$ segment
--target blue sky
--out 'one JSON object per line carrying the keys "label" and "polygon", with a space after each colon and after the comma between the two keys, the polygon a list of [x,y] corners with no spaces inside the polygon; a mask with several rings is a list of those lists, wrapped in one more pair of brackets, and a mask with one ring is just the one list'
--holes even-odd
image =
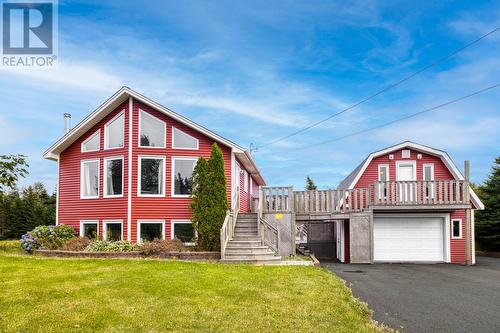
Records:
{"label": "blue sky", "polygon": [[[59,66],[56,70],[26,71],[0,69],[0,153],[24,153],[29,156],[30,175],[20,186],[42,181],[53,189],[56,179],[56,163],[41,159],[42,152],[63,134],[63,112],[72,113],[74,125],[125,84],[243,146],[264,144],[341,110],[498,26],[500,22],[500,3],[496,1],[427,1],[411,2],[389,1],[354,2],[298,1],[153,1],[139,2],[105,1],[99,2],[59,1]],[[495,157],[500,156],[500,88],[454,105],[382,129],[321,146],[315,143],[377,125],[499,82],[500,74],[500,31],[483,41],[399,87],[311,130],[258,151],[254,156],[268,184],[303,187],[307,174],[322,188],[333,188],[370,152],[407,140],[447,150],[461,170],[464,158],[471,160],[471,177],[476,183],[484,180]],[[309,149],[301,150],[304,145],[311,145]]]}

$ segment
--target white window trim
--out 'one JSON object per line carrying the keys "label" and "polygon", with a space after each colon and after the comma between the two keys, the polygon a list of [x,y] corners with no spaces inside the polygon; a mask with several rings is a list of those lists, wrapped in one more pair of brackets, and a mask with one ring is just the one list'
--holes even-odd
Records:
{"label": "white window trim", "polygon": [[378,164],[378,181],[380,182],[382,181],[380,176],[381,174],[381,168],[384,167],[386,168],[386,172],[387,180],[385,181],[390,181],[390,177],[389,164]]}
{"label": "white window trim", "polygon": [[97,224],[97,235],[99,235],[99,220],[81,220],[80,223],[80,231],[79,233],[80,237],[84,237],[84,231],[83,229],[84,225],[89,224]]}
{"label": "white window trim", "polygon": [[[123,110],[110,120],[104,125],[104,150],[121,149],[125,148],[125,137],[124,139],[125,133],[125,114],[124,110]],[[122,138],[123,146],[121,147],[108,147],[108,130],[108,125],[112,123],[115,120],[121,116],[122,116],[124,117],[122,133]]]}
{"label": "white window trim", "polygon": [[250,174],[249,179],[249,194],[252,195],[253,195],[253,179]]}
{"label": "white window trim", "polygon": [[[137,185],[138,183],[137,192],[137,196],[140,197],[165,197],[166,169],[165,157],[163,156],[147,155],[139,155],[138,158],[138,174]],[[162,190],[162,194],[141,194],[141,177],[142,159],[161,159],[163,162],[163,169]]]}
{"label": "white window trim", "polygon": [[396,161],[396,181],[399,181],[399,169],[401,165],[412,165],[413,167],[413,176],[414,180],[417,180],[416,174],[416,160],[405,160],[403,161]]}
{"label": "white window trim", "polygon": [[[461,239],[463,238],[462,231],[462,219],[457,219],[455,218],[451,220],[451,233],[452,239]],[[458,222],[459,224],[459,236],[454,236],[454,233],[453,235],[454,227],[453,229],[454,222]]]}
{"label": "white window trim", "polygon": [[248,173],[245,169],[243,173],[244,179],[243,178],[244,182],[244,191],[245,193],[249,193],[248,184],[249,186],[248,177]]}
{"label": "white window trim", "polygon": [[[186,150],[199,150],[199,140],[191,135],[177,128],[172,126],[172,147],[173,149]],[[196,148],[178,147],[175,144],[175,139],[174,132],[177,131],[178,131],[183,133],[191,137],[195,140],[196,140]]]}
{"label": "white window trim", "polygon": [[[124,195],[124,157],[123,155],[121,156],[117,156],[104,158],[104,167],[103,165],[104,170],[103,174],[104,180],[103,178],[104,186],[103,197],[106,198],[114,198],[123,197]],[[107,178],[108,180],[107,173],[108,169],[107,165],[108,161],[112,161],[110,160],[122,160],[122,187],[121,194],[119,195],[108,195],[107,192],[107,185],[108,187]]]}
{"label": "white window trim", "polygon": [[[80,164],[80,199],[94,199],[99,198],[100,186],[100,161],[97,157],[97,159],[94,159],[82,160]],[[84,190],[83,192],[84,184],[84,165],[85,163],[89,163],[91,162],[97,162],[98,166],[97,170],[98,178],[98,187],[97,196],[84,196]]]}
{"label": "white window trim", "polygon": [[[91,135],[84,141],[82,142],[81,147],[81,152],[85,153],[89,152],[93,152],[101,150],[100,149],[100,142],[101,136],[100,134],[101,130],[99,129]],[[99,140],[98,141],[98,148],[93,150],[85,150],[84,147],[86,143],[96,136],[98,136]]]}
{"label": "white window trim", "polygon": [[175,161],[178,160],[190,160],[194,161],[193,166],[193,172],[196,165],[196,161],[197,161],[199,157],[192,157],[186,156],[188,157],[183,157],[175,156],[177,157],[172,157],[171,162],[171,197],[176,198],[189,198],[190,196],[188,193],[187,195],[181,194],[175,194],[175,173],[174,175],[175,169]]}
{"label": "white window trim", "polygon": [[[189,220],[171,220],[171,238],[172,240],[175,239],[175,224],[191,224],[193,223]],[[195,244],[195,242],[187,242],[182,244],[189,246],[194,246]],[[195,230],[194,229],[195,235],[195,239],[199,238],[198,237],[197,231]]]}
{"label": "white window trim", "polygon": [[102,230],[103,240],[107,240],[107,225],[110,224],[121,224],[121,235],[120,240],[124,240],[123,233],[123,220],[119,219],[121,220],[103,220],[102,226]]}
{"label": "white window trim", "polygon": [[[139,118],[138,139],[138,147],[142,148],[153,149],[165,149],[166,147],[166,143],[167,131],[166,122],[162,120],[148,112],[141,109],[139,109]],[[163,130],[164,136],[163,145],[161,146],[142,146],[141,143],[141,135],[142,131],[141,122],[141,113],[145,113],[149,116],[162,123],[163,125]]]}
{"label": "white window trim", "polygon": [[433,181],[434,179],[434,163],[424,163],[422,167],[422,180],[426,180],[425,177],[425,168],[427,167],[431,167],[431,179],[427,180],[428,181]]}
{"label": "white window trim", "polygon": [[[411,150],[409,149],[402,149],[401,152],[401,158],[404,159],[410,159],[411,157]],[[408,156],[406,157],[404,156],[405,154],[406,151],[408,154]]]}
{"label": "white window trim", "polygon": [[158,220],[154,219],[140,219],[142,220],[137,220],[137,235],[136,242],[140,244],[142,244],[141,239],[141,224],[161,224],[162,226],[161,239],[164,240],[165,238],[165,220],[159,219]]}

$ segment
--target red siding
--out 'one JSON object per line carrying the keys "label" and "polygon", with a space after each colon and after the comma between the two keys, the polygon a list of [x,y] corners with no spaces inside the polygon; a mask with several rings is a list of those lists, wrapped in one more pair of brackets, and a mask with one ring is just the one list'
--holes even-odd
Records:
{"label": "red siding", "polygon": [[[456,210],[450,213],[450,246],[451,262],[456,263],[465,264],[466,258],[465,251],[466,247],[465,243],[466,237],[466,213],[464,208],[460,210]],[[459,219],[463,222],[461,223],[462,229],[462,237],[459,239],[452,239],[452,219]],[[471,234],[471,240],[472,238],[472,232]]]}
{"label": "red siding", "polygon": [[[434,163],[434,180],[452,180],[454,178],[446,166],[439,157],[420,152],[414,150],[410,150],[410,158],[403,159],[401,156],[401,150],[397,150],[375,158],[372,160],[354,187],[357,188],[366,188],[371,184],[378,181],[378,164],[389,164],[389,180],[394,181],[396,180],[396,161],[403,161],[416,160],[417,169],[416,172],[417,180],[423,180],[423,164]],[[394,155],[394,159],[390,161],[389,157],[390,153]],[[422,154],[422,158],[417,160],[417,154]]]}
{"label": "red siding", "polygon": [[[64,151],[60,156],[59,177],[59,223],[73,226],[78,232],[80,220],[98,220],[101,233],[103,220],[118,219],[123,220],[123,239],[127,239],[128,180],[129,123],[128,100],[112,112]],[[171,118],[135,100],[133,104],[132,171],[131,241],[137,241],[137,220],[146,219],[156,219],[165,221],[165,239],[171,238],[171,220],[188,220],[192,216],[189,207],[189,198],[171,198],[172,162],[172,157],[197,157],[202,156],[208,160],[210,156],[211,147],[214,141],[203,134],[186,126]],[[138,167],[138,155],[164,156],[166,161],[165,180],[165,197],[138,197],[137,193]],[[166,122],[166,148],[142,148],[138,147],[139,108]],[[119,198],[103,198],[103,157],[124,156],[124,196]],[[80,168],[81,160],[99,158],[100,162],[100,191],[98,199],[80,199]],[[125,110],[124,135],[124,148],[104,150],[104,124],[122,110]],[[172,149],[172,125],[199,140],[199,150]],[[101,149],[96,152],[81,153],[81,143],[97,130],[101,128]],[[224,158],[228,197],[229,201],[231,197],[231,149],[225,145],[219,144]]]}
{"label": "red siding", "polygon": [[[115,198],[103,198],[103,172],[104,162],[102,158],[116,156],[124,156],[124,176],[128,171],[128,159],[127,155],[128,149],[128,103],[123,103],[89,131],[61,153],[59,165],[59,174],[58,223],[71,226],[79,232],[80,220],[100,220],[99,224],[100,232],[102,232],[102,220],[109,220],[113,219],[123,220],[123,237],[126,238],[127,232],[127,191],[128,185],[126,176],[124,179],[124,193],[123,197]],[[80,199],[80,177],[81,161],[89,159],[100,159],[100,178],[99,199]],[[104,125],[120,112],[125,110],[125,116],[124,147],[115,149],[104,150]],[[98,130],[101,129],[100,138],[100,150],[95,152],[81,152],[81,143]]]}
{"label": "red siding", "polygon": [[[156,219],[165,220],[165,239],[171,238],[171,220],[188,220],[191,216],[191,212],[189,208],[189,198],[175,198],[171,197],[172,186],[172,157],[198,157],[202,156],[207,159],[210,157],[211,147],[214,141],[202,134],[184,125],[160,112],[153,109],[139,102],[134,100],[133,109],[132,168],[132,241],[136,241],[137,237],[137,220],[146,219]],[[166,176],[165,197],[152,198],[150,197],[138,197],[137,179],[138,175],[138,155],[157,155],[166,157]],[[154,116],[166,122],[167,126],[167,141],[166,148],[162,149],[142,148],[138,147],[138,137],[139,109],[148,112]],[[199,140],[199,150],[185,150],[172,148],[172,126],[175,127]],[[218,144],[222,151],[225,163],[226,185],[229,201],[231,190],[231,148]]]}
{"label": "red siding", "polygon": [[250,208],[250,195],[249,193],[250,189],[250,185],[248,182],[248,193],[246,190],[244,185],[244,181],[245,177],[247,177],[247,181],[249,181],[249,173],[244,171],[245,170],[244,166],[237,162],[241,171],[240,172],[240,179],[239,183],[240,193],[240,212],[249,212]]}

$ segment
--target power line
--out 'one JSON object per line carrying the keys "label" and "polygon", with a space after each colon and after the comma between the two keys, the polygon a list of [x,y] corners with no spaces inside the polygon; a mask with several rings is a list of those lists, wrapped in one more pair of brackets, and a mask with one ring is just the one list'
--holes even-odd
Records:
{"label": "power line", "polygon": [[388,122],[375,126],[345,135],[335,138],[313,144],[297,148],[290,150],[301,150],[308,149],[311,147],[321,145],[338,141],[354,136],[361,134],[391,125],[395,123],[409,119],[431,111],[433,111],[455,103],[485,92],[496,88],[500,86],[500,83],[497,83],[474,92],[454,99],[430,108],[425,109]]}
{"label": "power line", "polygon": [[489,32],[457,49],[445,56],[437,60],[396,82],[386,87],[346,108],[327,117],[301,129],[284,136],[275,140],[262,145],[256,148],[263,148],[272,145],[296,135],[306,131],[323,123],[333,118],[353,109],[362,104],[391,89],[396,87],[418,75],[430,68],[442,63],[452,57],[461,52],[467,48],[477,43],[483,39],[491,35],[500,30],[500,27],[497,27]]}

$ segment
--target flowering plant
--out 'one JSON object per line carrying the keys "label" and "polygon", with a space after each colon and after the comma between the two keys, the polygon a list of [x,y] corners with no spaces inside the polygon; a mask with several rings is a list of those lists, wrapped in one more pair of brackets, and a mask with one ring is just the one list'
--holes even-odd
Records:
{"label": "flowering plant", "polygon": [[60,225],[56,226],[52,225],[49,226],[43,225],[37,227],[31,231],[23,235],[20,240],[22,248],[27,252],[31,252],[37,249],[48,249],[52,250],[61,248],[67,240],[76,236],[75,231],[71,227],[64,225]]}

